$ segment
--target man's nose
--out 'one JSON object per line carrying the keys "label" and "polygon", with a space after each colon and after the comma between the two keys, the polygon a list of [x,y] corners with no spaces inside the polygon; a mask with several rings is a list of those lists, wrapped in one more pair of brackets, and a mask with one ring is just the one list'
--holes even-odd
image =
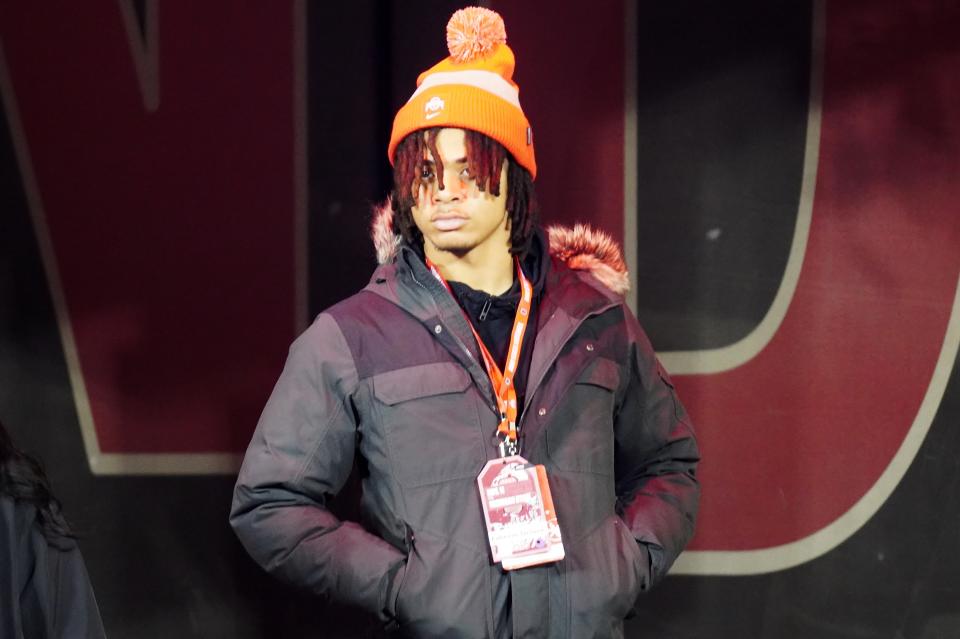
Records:
{"label": "man's nose", "polygon": [[467,185],[460,175],[457,171],[445,171],[443,183],[444,188],[440,189],[439,186],[434,191],[436,200],[442,202],[457,201],[464,198]]}

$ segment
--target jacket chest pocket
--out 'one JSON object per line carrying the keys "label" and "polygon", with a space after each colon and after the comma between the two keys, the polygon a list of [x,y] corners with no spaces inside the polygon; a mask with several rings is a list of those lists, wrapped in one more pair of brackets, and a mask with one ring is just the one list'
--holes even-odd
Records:
{"label": "jacket chest pocket", "polygon": [[395,476],[403,486],[421,486],[450,480],[475,477],[485,460],[475,396],[471,391],[471,380],[468,373],[459,365],[450,361],[402,368],[373,376],[372,387],[388,444],[388,455]]}
{"label": "jacket chest pocket", "polygon": [[614,472],[614,434],[613,419],[615,396],[620,380],[619,368],[615,362],[606,358],[598,357],[588,365],[577,379],[563,395],[546,428],[546,439],[548,454],[559,470],[588,472],[612,476]]}

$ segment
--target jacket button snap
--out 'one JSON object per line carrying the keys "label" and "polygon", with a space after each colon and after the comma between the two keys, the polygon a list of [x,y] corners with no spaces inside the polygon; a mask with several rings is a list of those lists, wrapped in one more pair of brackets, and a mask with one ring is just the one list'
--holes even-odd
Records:
{"label": "jacket button snap", "polygon": [[439,324],[438,324],[434,327],[434,331],[436,334],[440,334],[442,331],[442,326]]}
{"label": "jacket button snap", "polygon": [[594,347],[593,344],[587,344],[585,348],[586,348],[587,351],[594,351]]}
{"label": "jacket button snap", "polygon": [[541,417],[545,416],[546,412],[546,408],[541,407],[538,411],[538,415]]}

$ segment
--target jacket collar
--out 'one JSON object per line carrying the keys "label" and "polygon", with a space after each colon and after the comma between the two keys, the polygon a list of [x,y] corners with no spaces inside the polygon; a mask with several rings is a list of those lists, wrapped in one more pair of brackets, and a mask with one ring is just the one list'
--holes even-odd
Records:
{"label": "jacket collar", "polygon": [[[549,226],[545,232],[550,256],[570,269],[581,274],[590,274],[591,278],[580,278],[589,281],[590,286],[611,300],[621,300],[629,289],[629,277],[620,247],[608,234],[580,223],[571,228],[560,226]],[[418,263],[429,274],[416,252],[403,242],[393,223],[393,212],[388,201],[375,209],[371,229],[371,235],[376,251],[378,263],[382,265],[397,263],[403,268],[410,268],[415,278],[420,278]],[[551,269],[551,278],[556,278],[563,269]],[[576,304],[571,304],[571,310],[575,310]]]}

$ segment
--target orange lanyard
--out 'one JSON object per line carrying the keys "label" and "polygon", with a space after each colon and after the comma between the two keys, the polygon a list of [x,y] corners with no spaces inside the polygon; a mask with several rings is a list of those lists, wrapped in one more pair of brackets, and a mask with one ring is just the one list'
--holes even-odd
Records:
{"label": "orange lanyard", "polygon": [[[520,352],[532,305],[533,286],[520,267],[519,260],[515,258],[518,279],[521,286],[521,295],[510,337],[510,342],[505,367],[501,370],[480,337],[466,313],[464,314],[477,342],[494,389],[501,418],[498,428],[501,456],[513,455],[518,453],[516,421],[518,414],[517,397],[514,380],[519,364]],[[453,296],[453,290],[428,258],[426,262],[433,274]]]}

